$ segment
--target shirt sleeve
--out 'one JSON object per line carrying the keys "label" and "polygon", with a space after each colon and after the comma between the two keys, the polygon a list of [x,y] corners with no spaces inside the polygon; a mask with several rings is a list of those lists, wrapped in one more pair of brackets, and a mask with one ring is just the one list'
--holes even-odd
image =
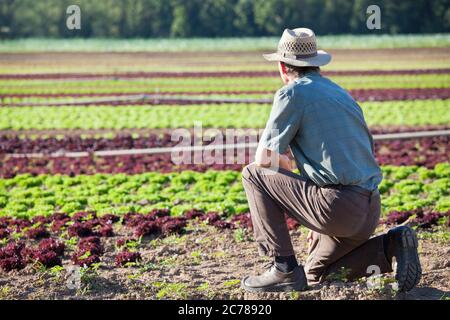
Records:
{"label": "shirt sleeve", "polygon": [[259,148],[264,148],[282,154],[286,152],[287,148],[298,132],[302,114],[303,113],[300,107],[296,102],[293,94],[293,90],[286,90],[282,88],[275,95],[274,100],[269,119],[267,122],[259,143]]}

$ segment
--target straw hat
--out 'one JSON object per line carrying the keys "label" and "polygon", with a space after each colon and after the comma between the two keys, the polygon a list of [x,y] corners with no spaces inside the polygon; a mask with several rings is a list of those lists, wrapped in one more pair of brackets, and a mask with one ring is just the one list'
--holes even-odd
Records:
{"label": "straw hat", "polygon": [[279,42],[277,53],[265,54],[262,56],[269,61],[281,61],[290,65],[302,67],[314,66],[319,67],[328,64],[331,60],[331,55],[322,50],[317,50],[317,43],[315,34],[311,29],[305,28],[298,28],[291,30],[286,28]]}

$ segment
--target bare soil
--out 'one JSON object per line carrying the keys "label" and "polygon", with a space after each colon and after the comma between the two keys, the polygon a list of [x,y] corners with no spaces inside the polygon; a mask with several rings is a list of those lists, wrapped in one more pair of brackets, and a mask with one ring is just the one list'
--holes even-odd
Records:
{"label": "bare soil", "polygon": [[[126,230],[120,227],[116,232],[117,236],[103,239],[106,254],[102,256],[102,265],[95,271],[89,270],[79,279],[79,273],[69,270],[73,266],[70,260],[71,250],[67,251],[63,261],[64,271],[53,272],[28,265],[24,270],[0,273],[0,299],[299,299],[304,300],[337,299],[444,299],[450,297],[450,245],[441,241],[420,240],[420,251],[423,270],[423,277],[417,288],[407,293],[396,293],[390,285],[393,275],[387,275],[380,280],[381,286],[370,289],[364,279],[351,283],[339,281],[314,286],[304,292],[284,293],[269,293],[257,294],[244,292],[240,287],[239,280],[246,275],[263,271],[263,267],[267,260],[256,255],[256,247],[248,232],[241,233],[237,236],[235,230],[220,231],[213,227],[195,224],[190,225],[186,234],[162,239],[143,239],[138,250],[144,259],[137,265],[126,267],[116,267],[114,260],[117,251],[114,245],[117,239],[126,235]],[[299,230],[292,232],[292,237],[299,261],[304,261],[306,257],[306,233]]]}
{"label": "bare soil", "polygon": [[[48,52],[26,53],[0,53],[0,68],[3,73],[12,73],[16,74],[50,72],[85,72],[92,73],[96,72],[151,71],[185,71],[190,70],[200,71],[204,70],[215,71],[269,70],[273,71],[273,65],[267,63],[262,57],[260,51],[216,52],[205,51],[188,53],[184,52],[131,52],[127,53],[115,52]],[[449,48],[405,48],[401,49],[350,49],[329,50],[333,57],[333,62],[326,70],[361,70],[373,67],[386,70],[399,69],[447,67]],[[82,61],[82,67],[73,61]],[[220,66],[216,63],[220,59]],[[366,64],[370,61],[371,67]],[[373,61],[378,61],[374,66]]]}

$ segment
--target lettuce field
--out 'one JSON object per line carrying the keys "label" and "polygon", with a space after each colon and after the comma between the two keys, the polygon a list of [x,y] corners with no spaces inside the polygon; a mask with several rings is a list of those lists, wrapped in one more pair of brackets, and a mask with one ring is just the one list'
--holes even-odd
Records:
{"label": "lettuce field", "polygon": [[[449,299],[450,278],[450,49],[437,47],[358,49],[337,48],[331,51],[334,60],[322,73],[347,89],[360,104],[375,140],[375,154],[385,176],[380,186],[383,213],[377,232],[407,222],[417,230],[424,273],[419,287],[403,295],[386,287],[375,289],[341,279],[316,286],[297,294],[248,294],[239,289],[239,281],[248,271],[257,272],[266,260],[257,256],[247,202],[241,182],[241,169],[252,160],[255,146],[222,154],[215,150],[215,162],[174,163],[170,150],[179,144],[172,134],[181,128],[190,133],[199,122],[206,136],[199,139],[202,146],[239,144],[240,138],[224,139],[228,130],[234,130],[244,137],[242,141],[257,141],[270,112],[272,95],[281,85],[274,65],[261,58],[263,42],[248,52],[230,42],[222,51],[164,52],[141,45],[143,51],[121,50],[117,43],[107,52],[103,46],[77,50],[59,50],[52,44],[47,52],[35,52],[17,44],[0,50],[0,299],[229,299]],[[286,218],[299,259],[303,262],[307,254],[306,237],[308,230],[292,219]],[[390,283],[392,276],[386,275],[382,283]],[[195,147],[194,139],[186,146]]]}

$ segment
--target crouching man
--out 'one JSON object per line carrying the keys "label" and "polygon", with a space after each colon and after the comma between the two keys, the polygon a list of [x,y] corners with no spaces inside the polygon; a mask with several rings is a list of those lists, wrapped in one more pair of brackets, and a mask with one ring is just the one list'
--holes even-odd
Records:
{"label": "crouching man", "polygon": [[[379,222],[380,214],[380,196],[377,188],[382,179],[382,175],[374,157],[373,142],[360,107],[346,91],[328,79],[321,76],[319,67],[328,64],[332,58],[329,54],[317,49],[316,39],[312,30],[304,28],[286,29],[279,43],[277,53],[263,56],[270,61],[277,61],[281,78],[285,86],[277,91],[270,116],[258,146],[254,163],[245,167],[242,174],[244,187],[248,198],[256,240],[260,254],[271,256],[273,260],[264,274],[245,277],[242,281],[242,288],[251,291],[280,291],[303,290],[309,285],[319,283],[345,268],[349,280],[370,275],[375,269],[383,273],[392,272],[392,259],[397,258],[396,277],[400,291],[408,291],[418,283],[421,276],[421,268],[417,250],[418,243],[414,231],[408,227],[397,227],[383,235],[370,238]],[[285,219],[285,213],[312,231],[308,234],[309,256],[303,267],[297,263]],[[301,175],[294,174],[287,153],[291,151]]]}

